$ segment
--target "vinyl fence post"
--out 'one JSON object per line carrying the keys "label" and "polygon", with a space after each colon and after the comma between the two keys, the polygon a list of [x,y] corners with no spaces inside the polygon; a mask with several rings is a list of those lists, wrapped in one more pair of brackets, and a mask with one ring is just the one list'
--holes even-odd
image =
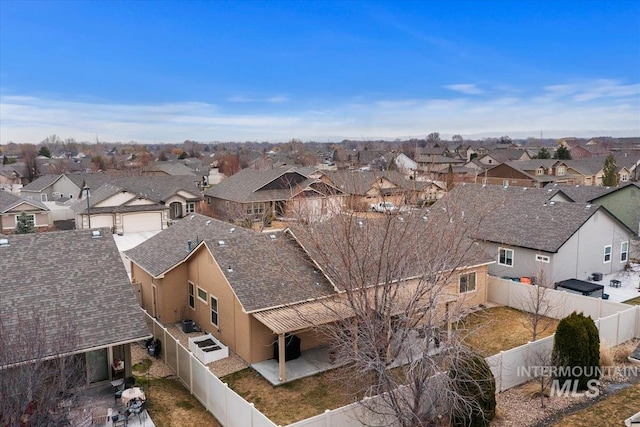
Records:
{"label": "vinyl fence post", "polygon": [[326,427],[331,427],[330,416],[331,410],[327,409],[326,409],[324,413],[325,419],[325,423]]}

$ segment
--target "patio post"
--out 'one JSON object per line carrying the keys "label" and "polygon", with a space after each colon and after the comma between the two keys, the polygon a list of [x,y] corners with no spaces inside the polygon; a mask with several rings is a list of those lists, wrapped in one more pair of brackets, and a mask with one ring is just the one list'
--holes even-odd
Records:
{"label": "patio post", "polygon": [[279,381],[281,382],[286,381],[285,353],[285,335],[286,334],[282,333],[278,335],[278,349],[279,371]]}

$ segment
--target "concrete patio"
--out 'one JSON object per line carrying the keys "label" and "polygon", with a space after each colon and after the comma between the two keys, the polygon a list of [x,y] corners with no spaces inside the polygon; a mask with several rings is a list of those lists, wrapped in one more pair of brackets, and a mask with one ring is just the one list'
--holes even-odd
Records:
{"label": "concrete patio", "polygon": [[[70,409],[70,413],[73,425],[82,426],[87,426],[91,425],[109,427],[113,425],[107,418],[108,414],[115,415],[126,412],[126,406],[121,403],[120,399],[115,400],[113,386],[110,384],[92,386],[84,391],[78,396],[78,402]],[[140,415],[130,415],[127,420],[127,427],[156,427],[146,410]]]}
{"label": "concrete patio", "polygon": [[[609,294],[609,301],[622,302],[635,298],[640,297],[640,293],[639,289],[640,283],[640,264],[632,264],[631,270],[623,271],[603,275],[602,281],[591,281],[589,282],[599,284],[604,286],[604,293]],[[611,280],[616,280],[620,281],[620,287],[611,287]]]}

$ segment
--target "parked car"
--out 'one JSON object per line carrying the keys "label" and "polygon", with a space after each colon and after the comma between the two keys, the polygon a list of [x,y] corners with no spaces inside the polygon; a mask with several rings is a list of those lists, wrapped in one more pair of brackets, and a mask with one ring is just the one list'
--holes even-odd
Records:
{"label": "parked car", "polygon": [[389,202],[379,202],[371,205],[371,210],[377,212],[385,213],[390,214],[398,212],[398,209],[393,203]]}

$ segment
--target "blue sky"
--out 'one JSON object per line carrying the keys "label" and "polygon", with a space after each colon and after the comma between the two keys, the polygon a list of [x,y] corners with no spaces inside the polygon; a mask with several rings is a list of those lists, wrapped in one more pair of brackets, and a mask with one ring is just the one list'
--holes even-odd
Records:
{"label": "blue sky", "polygon": [[361,139],[423,137],[433,131],[446,135],[480,136],[509,134],[514,137],[565,136],[640,136],[640,2],[634,1],[369,1],[286,1],[74,2],[1,0],[0,5],[0,142],[39,142],[50,134],[90,141],[180,142],[186,139],[202,141],[285,141],[290,139],[338,141],[344,138]]}

